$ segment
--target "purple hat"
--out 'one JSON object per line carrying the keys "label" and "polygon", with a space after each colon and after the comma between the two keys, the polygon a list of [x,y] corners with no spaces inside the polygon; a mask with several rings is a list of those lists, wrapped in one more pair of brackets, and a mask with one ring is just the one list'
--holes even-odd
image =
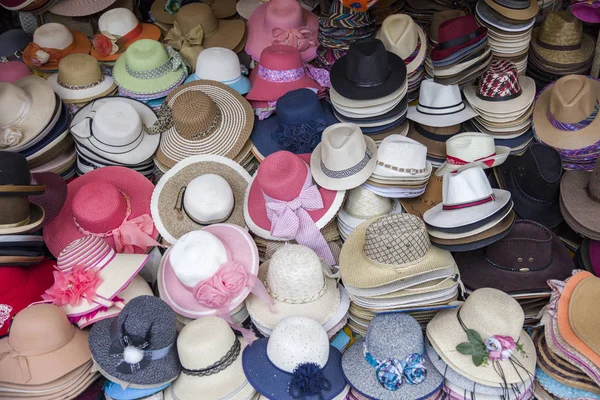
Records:
{"label": "purple hat", "polygon": [[596,0],[572,0],[570,10],[574,16],[584,22],[593,23],[600,23],[600,1]]}

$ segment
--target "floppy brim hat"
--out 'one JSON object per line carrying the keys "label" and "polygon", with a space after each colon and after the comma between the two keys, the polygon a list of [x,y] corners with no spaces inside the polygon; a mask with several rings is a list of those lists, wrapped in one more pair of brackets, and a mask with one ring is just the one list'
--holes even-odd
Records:
{"label": "floppy brim hat", "polygon": [[[403,399],[426,399],[441,391],[444,382],[444,378],[435,368],[427,356],[424,354],[421,361],[427,372],[425,380],[419,384],[411,384],[404,382],[398,390],[394,391],[387,390],[378,382],[376,369],[366,360],[364,353],[363,347],[365,339],[358,339],[344,354],[341,361],[342,370],[345,378],[350,384],[353,390],[370,399],[390,400]],[[404,338],[405,341],[411,338]],[[392,336],[394,332],[389,332]]]}
{"label": "floppy brim hat", "polygon": [[323,144],[319,143],[315,148],[311,156],[310,162],[311,172],[314,178],[321,186],[325,186],[333,190],[344,190],[352,187],[356,187],[367,181],[377,166],[377,145],[373,139],[365,135],[363,135],[366,144],[366,148],[370,154],[370,158],[366,165],[359,171],[346,177],[338,178],[333,178],[326,175],[322,168],[323,166],[321,149]]}
{"label": "floppy brim hat", "polygon": [[419,111],[416,106],[410,106],[408,110],[407,118],[421,124],[434,127],[445,127],[459,124],[479,115],[470,105],[465,102],[463,109],[457,112],[442,114],[426,114]]}
{"label": "floppy brim hat", "polygon": [[119,52],[104,57],[100,56],[94,47],[92,46],[90,54],[99,61],[104,62],[109,62],[116,61],[131,44],[138,40],[143,39],[149,39],[158,41],[161,36],[161,32],[159,27],[153,24],[141,23],[142,31],[135,39],[129,41],[120,48]]}
{"label": "floppy brim hat", "polygon": [[[586,230],[594,232],[600,232],[600,213],[597,212],[600,210],[600,203],[591,198],[588,190],[588,186],[591,174],[586,171],[570,170],[565,173],[561,181],[560,188],[560,197],[561,205],[567,212],[562,214],[569,225],[574,220],[576,224],[581,226]],[[596,234],[593,236],[600,236]]]}
{"label": "floppy brim hat", "polygon": [[[61,55],[64,57],[70,54],[89,54],[91,49],[91,43],[89,39],[82,33],[78,31],[70,29],[70,31],[73,37],[73,48],[67,53]],[[30,59],[29,61],[25,56],[22,61],[31,68],[39,70],[46,72],[54,72],[58,70],[56,68],[46,67],[43,64],[41,67],[37,67],[31,64]]]}
{"label": "floppy brim hat", "polygon": [[524,76],[519,76],[518,81],[522,91],[519,96],[509,100],[502,101],[500,97],[497,101],[488,101],[477,96],[477,86],[468,86],[463,89],[463,92],[470,105],[476,109],[481,110],[487,113],[498,114],[502,115],[519,111],[526,109],[533,103],[536,93],[535,82],[532,78]]}
{"label": "floppy brim hat", "polygon": [[[184,286],[175,274],[169,261],[169,251],[162,258],[157,279],[160,297],[179,314],[189,318],[197,318],[218,313],[218,309],[209,309],[199,304],[193,293]],[[257,277],[259,261],[258,251],[252,237],[244,228],[231,224],[216,224],[207,226],[204,230],[216,236],[231,251],[231,258],[245,267],[247,273]],[[228,311],[230,312],[240,305],[246,298],[250,292],[250,287],[245,287],[228,305]]]}
{"label": "floppy brim hat", "polygon": [[[264,2],[260,0],[241,0],[237,2],[236,7],[237,13],[244,19],[248,20],[252,14],[260,5],[264,4]],[[314,6],[308,3],[307,0],[301,0],[300,2],[301,6],[307,10],[312,11],[319,4],[313,0]]]}
{"label": "floppy brim hat", "polygon": [[[341,300],[340,290],[337,286],[335,279],[324,277],[325,281],[324,291],[321,296],[313,301],[304,303],[286,302],[273,298],[275,314],[271,309],[261,298],[251,295],[246,299],[246,306],[251,316],[252,320],[256,320],[258,324],[269,329],[273,329],[277,323],[287,316],[300,315],[306,316],[311,318],[323,325],[332,318],[337,311]],[[264,282],[266,287],[266,278],[269,265],[269,260],[260,265],[258,275],[259,279]]]}
{"label": "floppy brim hat", "polygon": [[180,237],[189,232],[203,228],[203,226],[195,222],[185,213],[178,212],[175,208],[181,189],[188,185],[190,181],[199,176],[206,174],[215,174],[224,178],[232,189],[234,200],[233,210],[230,216],[223,222],[245,227],[245,222],[243,213],[244,197],[251,178],[247,171],[234,161],[221,157],[210,155],[201,155],[187,158],[177,164],[163,175],[157,184],[153,193],[150,206],[154,223],[164,240],[172,244]]}
{"label": "floppy brim hat", "polygon": [[[123,167],[105,167],[90,172],[69,183],[67,197],[61,212],[44,228],[44,237],[47,247],[56,258],[69,243],[85,236],[76,226],[72,211],[73,198],[81,187],[88,183],[103,181],[110,183],[130,198],[131,206],[130,219],[146,214],[150,214],[150,200],[154,187],[151,181],[134,171]],[[110,236],[105,238],[108,244],[114,248],[114,239]],[[135,247],[135,254],[145,253],[142,249]],[[158,232],[154,227],[152,237],[158,237]]]}
{"label": "floppy brim hat", "polygon": [[510,154],[510,148],[505,146],[495,146],[495,154],[492,156],[479,159],[473,162],[462,165],[456,165],[448,163],[446,160],[435,173],[439,176],[443,176],[443,174],[451,172],[456,172],[460,168],[464,168],[469,165],[477,163],[480,164],[483,169],[493,168],[498,166],[504,163]]}
{"label": "floppy brim hat", "polygon": [[111,93],[117,89],[117,85],[112,77],[104,74],[101,82],[88,88],[78,89],[72,89],[62,86],[58,79],[58,73],[50,76],[46,79],[55,92],[65,103],[85,103],[97,98],[105,96]]}
{"label": "floppy brim hat", "polygon": [[[244,350],[242,360],[244,372],[250,383],[260,394],[270,399],[289,399],[291,397],[288,391],[292,374],[284,371],[278,368],[269,360],[267,352],[268,339],[264,338],[254,342]],[[346,389],[346,382],[341,370],[341,353],[335,348],[329,345],[329,355],[327,363],[322,369],[323,374],[330,383],[330,388],[321,391],[322,398],[328,400],[333,399]]]}
{"label": "floppy brim hat", "polygon": [[530,0],[530,7],[523,9],[514,9],[503,6],[497,3],[493,0],[484,0],[487,5],[494,10],[503,16],[510,19],[520,21],[530,20],[536,16],[539,10],[539,6],[536,0]]}
{"label": "floppy brim hat", "polygon": [[53,14],[70,17],[80,17],[95,14],[111,6],[116,0],[62,0],[50,10]]}
{"label": "floppy brim hat", "polygon": [[[260,188],[255,182],[256,178],[255,174],[246,192],[244,202],[244,216],[247,224],[251,231],[257,235],[265,239],[277,241],[285,241],[286,239],[275,237],[271,235],[271,222],[267,216],[266,205],[266,201]],[[317,210],[307,210],[309,215],[315,223],[318,229],[322,229],[334,218],[341,207],[345,196],[345,191],[337,191],[329,190],[319,187],[319,192],[323,201],[324,208]],[[307,165],[310,164],[310,154],[298,155]]]}

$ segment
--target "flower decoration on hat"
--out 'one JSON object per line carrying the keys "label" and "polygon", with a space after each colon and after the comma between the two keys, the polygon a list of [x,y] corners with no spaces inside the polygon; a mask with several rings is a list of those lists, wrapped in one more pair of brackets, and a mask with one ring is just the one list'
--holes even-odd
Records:
{"label": "flower decoration on hat", "polygon": [[427,375],[427,370],[423,363],[423,356],[417,353],[411,354],[401,360],[394,358],[388,358],[384,360],[379,360],[372,355],[368,350],[366,342],[363,342],[363,350],[366,361],[375,368],[376,376],[378,381],[382,387],[390,391],[396,391],[405,383],[412,385],[417,385],[423,382]]}
{"label": "flower decoration on hat", "polygon": [[310,396],[318,396],[321,398],[321,392],[331,390],[332,386],[330,381],[326,377],[322,369],[315,363],[303,363],[296,367],[291,378],[289,388],[289,393],[293,399],[303,399]]}
{"label": "flower decoration on hat", "polygon": [[117,43],[119,38],[113,35],[108,32],[102,32],[101,34],[97,34],[93,36],[92,43],[93,48],[96,50],[101,57],[104,57],[115,54],[119,51],[119,46]]}
{"label": "flower decoration on hat", "polygon": [[167,0],[167,1],[164,8],[166,12],[172,15],[176,15],[181,7],[182,0]]}
{"label": "flower decoration on hat", "polygon": [[279,144],[280,149],[288,151],[297,154],[306,154],[311,153],[314,149],[321,141],[322,133],[328,125],[326,121],[320,118],[315,120],[289,125],[285,125],[280,123],[276,129],[272,134],[272,138]]}
{"label": "flower decoration on hat", "polygon": [[308,48],[316,46],[317,42],[315,32],[310,28],[306,26],[298,28],[285,29],[277,27],[271,30],[272,44],[275,45],[284,45],[291,46],[297,49],[301,52],[307,50]]}
{"label": "flower decoration on hat", "polygon": [[48,62],[50,58],[50,54],[49,53],[41,49],[36,51],[35,56],[36,57],[31,60],[32,65],[39,67],[40,67]]}
{"label": "flower decoration on hat", "polygon": [[99,274],[99,270],[87,267],[83,265],[77,265],[67,272],[53,271],[55,281],[52,287],[47,290],[41,297],[45,300],[52,301],[55,305],[62,306],[69,305],[76,306],[80,305],[85,298],[90,303],[96,296],[96,291],[103,281]]}

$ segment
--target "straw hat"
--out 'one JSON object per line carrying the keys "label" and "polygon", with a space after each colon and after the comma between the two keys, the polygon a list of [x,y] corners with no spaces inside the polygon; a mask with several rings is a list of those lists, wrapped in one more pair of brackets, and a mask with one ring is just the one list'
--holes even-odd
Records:
{"label": "straw hat", "polygon": [[569,301],[569,309],[568,313],[569,323],[574,333],[581,343],[574,343],[573,346],[577,349],[587,347],[596,354],[600,354],[600,342],[597,336],[596,319],[591,317],[589,312],[598,299],[598,291],[600,287],[600,279],[594,276],[589,276],[579,282],[573,290]]}
{"label": "straw hat", "polygon": [[[427,325],[427,336],[432,346],[448,366],[474,382],[489,386],[497,387],[520,383],[534,376],[536,365],[536,351],[531,338],[523,331],[524,313],[519,303],[507,294],[495,289],[483,288],[473,292],[460,308],[441,310]],[[490,354],[485,348],[499,349],[494,352],[503,354]],[[490,365],[480,365],[486,359]],[[499,356],[506,359],[493,359]],[[474,350],[467,356],[469,349]]]}
{"label": "straw hat", "polygon": [[361,186],[348,191],[344,204],[338,215],[338,219],[344,224],[350,227],[355,228],[362,223],[373,218],[389,215],[393,211],[394,207],[393,201],[388,198],[380,196]]}
{"label": "straw hat", "polygon": [[245,400],[251,398],[255,393],[254,389],[248,382],[242,368],[242,353],[248,344],[238,339],[226,321],[217,317],[205,317],[192,321],[186,325],[180,333],[177,340],[177,349],[182,366],[182,370],[177,380],[163,392],[166,400],[178,399],[183,400],[197,399],[199,393],[208,398],[217,399]]}
{"label": "straw hat", "polygon": [[377,159],[377,164],[370,179],[377,178],[383,181],[398,184],[427,180],[432,171],[431,163],[426,160],[427,148],[423,145],[412,139],[401,135],[394,134],[387,137],[379,144]]}
{"label": "straw hat", "polygon": [[117,0],[60,0],[60,2],[50,9],[50,12],[58,15],[72,17],[80,17],[95,14],[111,6]]}
{"label": "straw hat", "polygon": [[386,18],[377,34],[377,38],[382,41],[387,51],[394,53],[404,60],[410,57],[419,45],[419,51],[406,66],[408,75],[414,72],[421,66],[425,58],[427,47],[427,38],[423,29],[415,23],[410,16],[402,14],[395,14]]}
{"label": "straw hat", "polygon": [[486,4],[489,6],[501,15],[509,19],[520,21],[529,20],[535,17],[539,10],[539,5],[537,1],[533,0],[485,0]]}
{"label": "straw hat", "polygon": [[32,68],[44,71],[53,71],[58,69],[58,64],[62,58],[70,54],[89,54],[91,48],[91,44],[89,40],[85,35],[78,31],[70,30],[64,25],[57,23],[48,23],[42,25],[35,30],[33,37],[33,41],[23,50],[23,62]]}
{"label": "straw hat", "polygon": [[115,91],[117,87],[113,78],[102,73],[98,62],[94,57],[84,54],[72,54],[62,59],[59,63],[58,74],[51,75],[47,80],[50,85],[65,103],[86,103],[100,97],[108,95]]}
{"label": "straw hat", "polygon": [[492,168],[500,165],[504,163],[510,154],[510,148],[503,146],[495,146],[494,138],[488,135],[477,132],[464,132],[451,137],[446,142],[446,160],[442,166],[436,171],[436,175],[442,176],[446,173],[455,172],[464,167],[477,163],[484,169]]}
{"label": "straw hat", "polygon": [[234,161],[221,156],[207,155],[189,157],[179,162],[162,176],[153,193],[151,201],[151,210],[154,222],[163,239],[170,243],[174,243],[183,235],[194,230],[200,229],[206,225],[225,222],[245,227],[245,223],[243,215],[243,203],[246,190],[251,178],[247,171]]}
{"label": "straw hat", "polygon": [[202,80],[186,83],[171,93],[165,101],[156,129],[157,133],[162,133],[161,142],[156,157],[159,162],[168,167],[172,167],[178,162],[187,157],[198,155],[218,155],[233,159],[239,154],[250,136],[254,122],[253,110],[249,103],[237,92],[228,86],[219,82]]}
{"label": "straw hat", "polygon": [[228,49],[217,47],[203,50],[194,61],[193,65],[195,72],[186,79],[185,83],[197,80],[212,80],[224,83],[243,95],[248,93],[251,88],[251,84],[248,78],[242,74],[240,61],[237,55],[234,51]]}
{"label": "straw hat", "polygon": [[264,303],[264,299],[252,295],[247,298],[246,305],[251,318],[256,321],[259,325],[268,329],[272,329],[284,318],[291,315],[300,315],[309,317],[322,324],[327,323],[338,310],[340,302],[340,289],[329,271],[329,267],[323,264],[315,252],[308,247],[289,244],[277,250],[270,260],[263,263],[259,270],[259,279],[264,282],[266,288],[274,303],[274,310]]}
{"label": "straw hat", "polygon": [[[178,7],[182,2],[165,0],[156,0],[152,3],[150,12],[155,20],[163,25],[171,25],[175,22],[176,16],[181,8]],[[235,14],[236,8],[235,0],[208,0],[204,2],[210,6],[214,14],[215,18],[219,19],[232,17]]]}

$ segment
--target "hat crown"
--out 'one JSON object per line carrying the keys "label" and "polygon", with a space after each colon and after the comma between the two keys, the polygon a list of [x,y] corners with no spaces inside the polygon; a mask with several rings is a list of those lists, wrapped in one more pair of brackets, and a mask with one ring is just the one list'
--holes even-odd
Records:
{"label": "hat crown", "polygon": [[263,193],[273,199],[285,201],[290,201],[297,198],[306,180],[309,166],[298,156],[288,151],[278,151],[267,156],[260,165],[256,174],[256,180],[258,185]]}
{"label": "hat crown", "polygon": [[391,199],[384,197],[378,195],[369,190],[360,186],[358,187],[347,191],[347,197],[344,204],[344,211],[354,217],[365,220],[389,214],[393,211],[393,204]]}
{"label": "hat crown", "polygon": [[579,123],[589,117],[593,112],[598,101],[596,96],[587,77],[582,75],[568,75],[558,79],[551,89],[549,104],[549,112],[557,121],[565,123]]}
{"label": "hat crown", "polygon": [[329,341],[326,332],[320,323],[310,318],[302,316],[291,316],[283,319],[275,326],[268,340],[267,347],[267,355],[270,361],[278,368],[289,373],[293,373],[297,366],[306,363],[312,363],[316,364],[321,368],[326,365],[329,357]]}
{"label": "hat crown", "polygon": [[98,21],[98,27],[100,32],[108,32],[113,35],[120,36],[124,36],[131,31],[138,25],[139,21],[132,11],[126,8],[116,8],[104,12],[100,17]]}
{"label": "hat crown", "polygon": [[298,28],[304,25],[302,8],[296,0],[272,0],[265,4],[264,27],[269,32],[275,28],[289,29],[294,28]]}
{"label": "hat crown", "polygon": [[400,168],[411,169],[425,169],[427,166],[427,147],[410,138],[396,134],[386,137],[379,146],[377,159],[381,162]]}
{"label": "hat crown", "polygon": [[560,182],[562,174],[562,162],[560,154],[552,147],[539,143],[535,143],[529,147],[526,153],[518,157],[512,156],[508,158],[505,168],[509,169],[511,174],[511,178],[514,179],[520,190],[528,196],[548,203],[553,202],[558,200],[560,189]]}
{"label": "hat crown", "polygon": [[278,297],[288,300],[304,300],[319,297],[325,286],[325,281],[321,261],[315,252],[311,249],[305,246],[289,244],[284,246],[276,251],[269,262],[266,280],[270,291]]}
{"label": "hat crown", "polygon": [[521,93],[521,87],[518,78],[518,72],[514,63],[506,60],[493,60],[489,67],[484,73],[480,81],[477,92],[477,96],[484,99],[488,98],[501,100],[503,98],[513,98],[517,96]]}
{"label": "hat crown", "polygon": [[295,47],[284,45],[273,45],[264,49],[261,54],[259,65],[270,70],[289,70],[301,68],[303,64],[300,52]]}
{"label": "hat crown", "polygon": [[164,64],[168,59],[168,55],[165,49],[161,43],[157,41],[149,39],[142,39],[134,42],[130,45],[124,53],[125,63],[129,69],[139,72],[146,71],[156,68]]}
{"label": "hat crown", "polygon": [[22,88],[12,83],[4,82],[0,82],[0,108],[2,111],[0,114],[0,126],[11,126],[15,123],[19,124],[23,116],[30,112],[30,108],[33,100],[30,94]]}
{"label": "hat crown", "polygon": [[33,42],[42,48],[58,49],[61,50],[66,48],[72,44],[74,40],[73,35],[67,27],[58,23],[46,23],[36,29],[33,36]]}
{"label": "hat crown", "polygon": [[190,90],[183,90],[179,92],[174,96],[168,104],[171,105],[173,122],[178,134],[182,137],[189,140],[200,140],[209,136],[220,126],[222,119],[220,111],[217,105],[210,96],[203,92],[192,87]]}
{"label": "hat crown", "polygon": [[382,217],[370,223],[367,229],[363,251],[366,257],[381,264],[395,265],[399,265],[411,263],[424,257],[430,249],[431,245],[424,222],[417,217],[410,214],[397,214]]}
{"label": "hat crown", "polygon": [[[402,58],[403,60],[409,57],[416,49],[419,39],[418,27],[410,16],[402,14],[396,14],[387,17],[384,21],[379,32],[378,37],[383,43],[386,49]],[[422,46],[427,45],[423,42]]]}
{"label": "hat crown", "polygon": [[285,94],[277,100],[276,109],[276,114],[281,124],[287,126],[316,120],[324,118],[324,113],[320,102],[316,94],[311,89],[298,89]]}
{"label": "hat crown", "polygon": [[72,204],[72,211],[75,219],[82,229],[91,233],[100,234],[108,233],[119,226],[123,221],[127,212],[127,203],[123,194],[111,183],[104,181],[98,181],[83,184],[73,197]]}
{"label": "hat crown", "polygon": [[494,335],[509,336],[517,342],[522,332],[524,321],[524,312],[518,302],[509,295],[499,290],[490,288],[482,288],[474,291],[467,299],[460,309],[460,316],[465,325],[468,329],[472,329],[478,332],[484,341],[489,337]]}
{"label": "hat crown", "polygon": [[443,205],[454,205],[466,203],[483,199],[493,194],[491,186],[481,166],[475,165],[457,173],[445,174],[443,179]]}
{"label": "hat crown", "polygon": [[433,14],[432,21],[429,30],[429,38],[435,43],[439,43],[439,36],[438,36],[440,25],[449,20],[463,16],[465,16],[465,11],[452,9],[450,10],[439,11]]}
{"label": "hat crown", "polygon": [[455,157],[470,163],[480,159],[488,157],[495,154],[495,145],[494,138],[485,134],[477,132],[464,132],[451,137],[446,141],[446,153],[448,156]]}
{"label": "hat crown", "polygon": [[239,59],[233,51],[228,49],[215,47],[203,50],[197,57],[196,70],[195,75],[202,79],[213,80],[225,83],[233,82],[241,77],[241,71]]}
{"label": "hat crown", "polygon": [[202,26],[204,33],[204,37],[208,37],[218,30],[218,21],[215,17],[213,11],[209,5],[202,3],[190,3],[180,8],[179,12],[175,15],[175,20],[179,26],[183,34],[185,35],[194,28],[199,25]]}
{"label": "hat crown", "polygon": [[102,143],[112,146],[121,146],[129,144],[133,142],[141,135],[144,128],[141,118],[135,107],[127,102],[120,100],[100,102],[100,106],[96,112],[92,124],[92,129],[94,137]]}
{"label": "hat crown", "polygon": [[93,56],[85,54],[71,54],[59,60],[58,77],[59,82],[71,86],[81,86],[91,84],[100,81],[103,75],[98,62]]}
{"label": "hat crown", "polygon": [[217,222],[221,222],[227,219],[233,210],[235,200],[233,192],[229,184],[224,178],[219,175],[213,174],[205,174],[195,178],[189,182],[185,190],[185,195],[183,199],[183,205],[186,213],[195,221],[201,224],[208,224]]}
{"label": "hat crown", "polygon": [[365,39],[351,44],[347,54],[346,69],[345,74],[347,79],[357,84],[364,86],[376,86],[383,83],[389,75],[391,71],[388,58],[388,54],[382,42],[377,39]]}
{"label": "hat crown", "polygon": [[337,123],[328,127],[323,131],[322,136],[321,146],[320,146],[322,162],[327,169],[334,171],[341,171],[357,165],[360,161],[364,159],[367,148],[365,139],[359,126],[352,123]]}
{"label": "hat crown", "polygon": [[93,268],[100,269],[109,264],[115,256],[115,251],[102,238],[91,235],[87,235],[72,242],[63,249],[57,259],[57,268],[62,271],[67,271],[76,266],[83,266],[87,269]]}
{"label": "hat crown", "polygon": [[419,105],[434,109],[437,108],[447,108],[457,106],[463,103],[459,85],[445,85],[434,82],[432,79],[427,79],[421,82],[419,101]]}
{"label": "hat crown", "polygon": [[19,353],[25,353],[29,356],[39,355],[54,351],[66,345],[75,333],[75,329],[69,321],[64,311],[58,306],[47,304],[36,304],[24,309],[17,314],[12,322],[8,340],[11,347]]}
{"label": "hat crown", "polygon": [[[9,185],[25,186],[30,184],[31,178],[30,170],[26,158],[22,154],[8,151],[0,151],[0,186]],[[3,111],[0,116],[4,114],[5,110],[4,108],[0,107]],[[2,85],[0,82],[0,89]]]}
{"label": "hat crown", "polygon": [[236,336],[226,321],[218,317],[212,316],[207,316],[192,321],[185,326],[181,331],[177,340],[177,345],[180,362],[185,369],[196,370],[204,369],[213,365],[225,356],[232,348],[236,340]]}
{"label": "hat crown", "polygon": [[581,44],[583,35],[583,23],[578,19],[569,11],[562,11],[560,12],[552,12],[548,13],[540,29],[537,40],[545,44],[557,46],[575,46]]}
{"label": "hat crown", "polygon": [[450,19],[440,24],[438,31],[438,39],[439,43],[447,42],[475,32],[479,29],[479,27],[473,15],[468,15]]}
{"label": "hat crown", "polygon": [[375,316],[369,325],[365,339],[368,350],[374,357],[380,360],[391,358],[402,360],[413,353],[422,354],[424,343],[422,331],[419,323],[411,316],[407,314],[380,314]]}

